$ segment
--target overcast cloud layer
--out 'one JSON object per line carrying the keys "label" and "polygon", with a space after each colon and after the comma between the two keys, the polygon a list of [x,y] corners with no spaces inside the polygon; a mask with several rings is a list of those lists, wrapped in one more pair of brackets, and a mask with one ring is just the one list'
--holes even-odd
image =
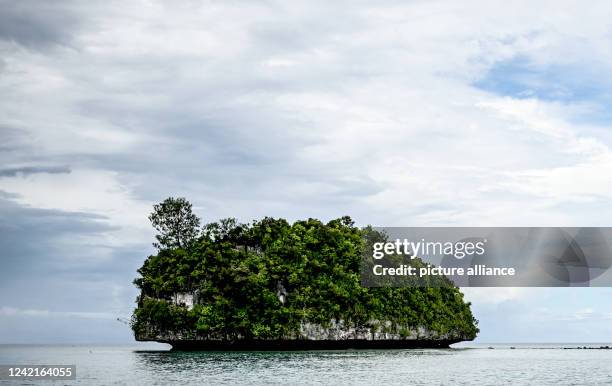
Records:
{"label": "overcast cloud layer", "polygon": [[[151,251],[152,232],[146,218],[152,204],[170,195],[188,197],[205,223],[227,216],[246,221],[264,216],[330,219],[348,214],[360,225],[399,226],[451,225],[488,226],[611,226],[612,211],[612,80],[612,5],[608,2],[551,1],[531,2],[450,1],[156,2],[0,1],[0,328],[0,342],[130,341],[129,329],[114,319],[130,316],[136,292],[131,283],[136,269]],[[468,289],[485,341],[612,341],[612,291],[605,289]]]}

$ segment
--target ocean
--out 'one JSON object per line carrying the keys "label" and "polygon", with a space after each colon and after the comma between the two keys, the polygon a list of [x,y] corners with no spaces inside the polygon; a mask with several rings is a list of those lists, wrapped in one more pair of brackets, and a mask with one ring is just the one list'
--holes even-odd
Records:
{"label": "ocean", "polygon": [[598,347],[606,344],[471,344],[446,349],[374,350],[263,352],[172,352],[165,345],[149,344],[119,346],[83,345],[0,345],[0,364],[37,364],[76,365],[76,381],[0,381],[0,384],[135,385],[204,384],[225,385],[294,384],[361,384],[472,385],[494,385],[509,384],[532,385],[595,385],[612,384],[612,350],[586,349],[565,349],[585,346]]}

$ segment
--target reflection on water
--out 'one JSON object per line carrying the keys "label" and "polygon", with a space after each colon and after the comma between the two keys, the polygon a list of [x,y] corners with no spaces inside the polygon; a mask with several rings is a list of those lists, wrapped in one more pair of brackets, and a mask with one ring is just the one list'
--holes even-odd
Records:
{"label": "reflection on water", "polygon": [[467,349],[441,349],[439,350],[396,350],[388,351],[364,350],[328,351],[293,351],[229,352],[191,352],[169,351],[134,351],[137,366],[142,369],[163,370],[179,367],[181,371],[190,371],[205,370],[209,373],[235,371],[260,371],[272,368],[281,371],[284,366],[294,371],[301,369],[309,369],[315,367],[324,371],[331,370],[339,365],[354,366],[359,363],[372,363],[378,361],[382,358],[387,361],[391,360],[396,361],[409,360],[421,357],[437,357],[449,355]]}
{"label": "reflection on water", "polygon": [[365,350],[329,351],[235,352],[181,352],[137,351],[133,352],[136,359],[135,364],[140,371],[160,374],[171,373],[184,374],[186,379],[212,383],[227,382],[232,384],[237,382],[254,383],[319,382],[352,383],[360,379],[369,379],[373,375],[378,376],[379,369],[384,371],[390,363],[397,363],[401,368],[405,364],[427,358],[433,361],[439,358],[453,355],[466,349],[448,349],[444,350],[397,350],[387,351]]}
{"label": "reflection on water", "polygon": [[147,350],[126,346],[113,347],[95,346],[0,346],[0,364],[18,363],[77,364],[77,384],[95,385],[118,384],[132,385],[202,384],[351,384],[486,384],[495,385],[508,383],[531,384],[612,384],[612,350],[561,350],[545,346],[535,350],[518,344],[516,349],[510,349],[510,345],[496,347],[492,350],[486,348],[426,349],[418,350],[376,350],[257,352],[184,352]]}

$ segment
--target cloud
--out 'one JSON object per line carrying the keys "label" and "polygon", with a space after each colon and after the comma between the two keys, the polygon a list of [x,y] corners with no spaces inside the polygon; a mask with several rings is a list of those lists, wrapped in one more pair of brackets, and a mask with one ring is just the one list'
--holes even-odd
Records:
{"label": "cloud", "polygon": [[570,312],[559,312],[559,310],[553,310],[546,308],[541,308],[534,311],[534,317],[544,321],[567,322],[583,323],[586,321],[604,322],[612,320],[612,312],[599,312],[591,308],[586,308],[580,309]]}
{"label": "cloud", "polygon": [[71,41],[72,32],[82,21],[74,10],[75,3],[66,1],[60,1],[52,3],[41,1],[25,1],[15,2],[8,0],[1,0],[0,5],[1,10],[0,17],[0,39],[5,40],[36,49],[46,47],[50,45],[67,44]]}
{"label": "cloud", "polygon": [[18,175],[26,175],[38,173],[60,174],[63,173],[70,173],[70,168],[66,166],[24,166],[22,167],[17,167],[0,169],[0,177],[14,177]]}
{"label": "cloud", "polygon": [[[607,2],[545,4],[522,1],[501,5],[483,1],[453,2],[291,2],[188,2],[174,5],[152,0],[126,4],[107,1],[45,3],[24,1],[1,3],[0,28],[0,199],[4,273],[3,306],[24,309],[59,309],[92,312],[129,309],[135,295],[130,283],[136,268],[150,251],[151,233],[146,216],[152,204],[170,195],[189,197],[205,222],[232,216],[244,221],[265,216],[330,219],[350,213],[359,225],[400,226],[449,225],[607,225],[612,212],[611,153],[612,136],[606,116],[608,82],[599,78],[612,70],[609,27],[611,8]],[[491,297],[471,293],[473,301],[500,308],[527,299],[522,291],[503,290]],[[45,287],[41,299],[24,296],[39,284]],[[66,297],[79,302],[77,309],[64,304]],[[58,277],[39,276],[49,268]],[[599,85],[591,93],[580,85]]]}
{"label": "cloud", "polygon": [[149,243],[113,245],[108,233],[116,232],[117,228],[109,223],[107,218],[97,214],[35,208],[22,205],[15,201],[18,195],[0,195],[0,285],[0,319],[10,316],[95,318],[104,316],[125,317],[130,315],[137,290],[131,283],[144,255],[151,250]]}
{"label": "cloud", "polygon": [[466,287],[461,289],[465,296],[466,300],[476,304],[497,304],[509,301],[519,301],[527,297],[532,296],[533,291],[528,288],[512,287],[486,288],[470,287]]}
{"label": "cloud", "polygon": [[[575,287],[571,288],[463,288],[467,299],[473,302],[472,309],[479,321],[481,331],[477,340],[483,342],[532,342],[566,343],[571,342],[583,343],[588,342],[606,342],[612,331],[610,320],[612,313],[609,301],[611,293],[610,288],[600,288]],[[491,300],[487,298],[489,292]]]}
{"label": "cloud", "polygon": [[[89,25],[74,30],[73,51],[56,51],[43,55],[9,49],[10,63],[4,72],[13,80],[4,84],[2,111],[8,123],[32,139],[29,147],[10,156],[28,162],[31,156],[103,175],[115,172],[116,185],[125,186],[131,196],[150,203],[175,192],[193,198],[209,219],[237,215],[245,220],[268,214],[293,218],[316,216],[328,218],[350,213],[361,223],[387,225],[469,223],[475,218],[507,224],[515,221],[516,208],[526,205],[525,196],[540,198],[528,201],[531,224],[552,216],[552,221],[569,221],[580,214],[560,214],[541,193],[555,188],[555,205],[583,200],[584,192],[556,183],[592,167],[592,150],[603,156],[608,153],[608,138],[580,134],[595,129],[572,123],[573,112],[584,114],[571,102],[501,98],[474,86],[474,81],[487,77],[499,64],[520,56],[535,70],[551,63],[542,50],[556,58],[569,47],[576,48],[586,34],[596,41],[577,51],[581,61],[592,57],[608,37],[599,30],[607,21],[589,10],[574,10],[594,17],[592,23],[560,41],[558,30],[572,31],[563,12],[550,12],[550,27],[534,27],[534,13],[513,5],[503,10],[478,3],[458,7],[443,3],[385,3],[377,6],[362,4],[347,9],[316,2],[286,7],[277,4],[192,4],[170,9],[154,1],[119,13],[99,2],[92,7],[64,6]],[[34,101],[36,113],[21,109],[23,99]],[[598,189],[598,199],[610,197],[609,189]],[[95,196],[101,206],[111,202],[100,193]],[[563,137],[551,135],[553,130],[563,127]],[[516,157],[499,157],[510,148]],[[564,140],[570,139],[571,155],[565,150]],[[596,170],[605,170],[608,162],[598,162]],[[51,197],[46,206],[55,207],[59,204]],[[327,16],[342,12],[341,20]],[[430,207],[444,207],[444,211],[431,211]],[[538,107],[527,112],[529,103]],[[520,119],[526,112],[531,120]],[[435,23],[443,29],[428,28]]]}
{"label": "cloud", "polygon": [[70,318],[101,319],[115,319],[118,317],[112,313],[94,312],[64,311],[55,311],[31,309],[21,309],[9,307],[0,307],[0,316],[10,317],[15,316],[23,316],[47,318],[52,317]]}

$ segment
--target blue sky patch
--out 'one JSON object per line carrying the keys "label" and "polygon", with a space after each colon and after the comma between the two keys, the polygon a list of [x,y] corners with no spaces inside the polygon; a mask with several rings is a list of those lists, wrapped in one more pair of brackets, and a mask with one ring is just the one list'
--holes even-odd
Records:
{"label": "blue sky patch", "polygon": [[605,80],[591,68],[574,65],[563,65],[539,66],[524,58],[516,58],[511,60],[500,62],[494,65],[484,77],[474,83],[477,88],[498,94],[518,98],[536,98],[544,100],[561,101],[585,101],[598,99],[610,93]]}
{"label": "blue sky patch", "polygon": [[609,82],[606,73],[589,63],[576,63],[569,65],[544,65],[536,64],[524,57],[518,57],[513,59],[496,63],[491,68],[484,77],[472,84],[479,89],[499,95],[522,99],[534,98],[545,101],[551,101],[567,103],[580,103],[592,106],[587,113],[575,117],[577,121],[592,123],[608,123],[612,121],[612,113],[608,108],[612,103],[612,86]]}

